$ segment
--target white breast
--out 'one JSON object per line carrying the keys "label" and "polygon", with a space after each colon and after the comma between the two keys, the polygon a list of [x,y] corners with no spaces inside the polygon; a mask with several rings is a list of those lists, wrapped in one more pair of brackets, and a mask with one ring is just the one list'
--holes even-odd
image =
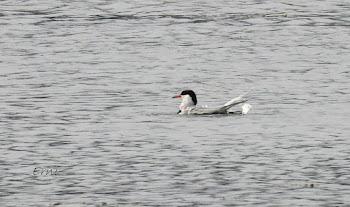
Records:
{"label": "white breast", "polygon": [[187,111],[192,108],[196,106],[195,105],[192,99],[189,95],[183,95],[182,97],[182,101],[179,107],[179,108],[183,114],[186,110]]}

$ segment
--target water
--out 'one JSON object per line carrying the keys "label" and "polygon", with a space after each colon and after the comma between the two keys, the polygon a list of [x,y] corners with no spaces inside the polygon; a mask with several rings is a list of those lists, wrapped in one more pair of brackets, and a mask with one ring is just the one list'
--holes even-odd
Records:
{"label": "water", "polygon": [[[350,204],[350,128],[349,89],[350,67],[350,4],[348,0],[304,1],[183,1],[131,1],[125,2],[101,0],[79,1],[8,1],[0,1],[0,135],[0,206],[261,206],[344,206]],[[254,106],[247,116],[176,116],[178,101],[170,98],[184,89],[196,90],[200,104],[212,106],[221,104],[252,88],[249,103]]]}

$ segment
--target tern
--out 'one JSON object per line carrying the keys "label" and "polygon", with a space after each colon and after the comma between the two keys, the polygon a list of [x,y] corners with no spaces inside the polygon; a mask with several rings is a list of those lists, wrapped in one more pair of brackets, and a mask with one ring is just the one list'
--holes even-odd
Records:
{"label": "tern", "polygon": [[249,110],[253,107],[249,104],[245,103],[248,100],[243,97],[247,94],[247,93],[234,98],[227,102],[223,105],[219,107],[213,108],[203,107],[197,106],[197,97],[194,91],[192,90],[185,90],[180,93],[180,95],[173,96],[173,98],[178,98],[182,100],[181,104],[179,105],[179,109],[178,114],[187,114],[200,115],[221,114],[227,114],[231,112],[227,111],[232,107],[239,104],[243,103],[242,107],[241,114],[247,114]]}

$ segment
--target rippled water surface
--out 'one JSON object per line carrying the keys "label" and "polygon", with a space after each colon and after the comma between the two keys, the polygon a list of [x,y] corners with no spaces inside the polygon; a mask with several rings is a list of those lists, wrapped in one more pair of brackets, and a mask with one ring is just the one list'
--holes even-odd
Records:
{"label": "rippled water surface", "polygon": [[[344,0],[308,1],[304,0],[286,1],[215,1],[171,0],[119,1],[97,0],[82,1],[2,0],[0,7],[0,206],[9,206],[242,206],[350,206],[350,89],[350,1]],[[170,97],[189,87],[196,91],[200,104],[215,106],[251,89],[248,102],[254,107],[247,116],[180,116],[176,114],[178,102]]]}

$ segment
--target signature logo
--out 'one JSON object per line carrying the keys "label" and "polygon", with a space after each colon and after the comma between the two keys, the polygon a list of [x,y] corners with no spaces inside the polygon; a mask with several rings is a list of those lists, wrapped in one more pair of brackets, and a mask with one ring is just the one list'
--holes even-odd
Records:
{"label": "signature logo", "polygon": [[59,175],[64,171],[57,168],[49,168],[35,167],[33,171],[33,175],[36,176],[55,176]]}

